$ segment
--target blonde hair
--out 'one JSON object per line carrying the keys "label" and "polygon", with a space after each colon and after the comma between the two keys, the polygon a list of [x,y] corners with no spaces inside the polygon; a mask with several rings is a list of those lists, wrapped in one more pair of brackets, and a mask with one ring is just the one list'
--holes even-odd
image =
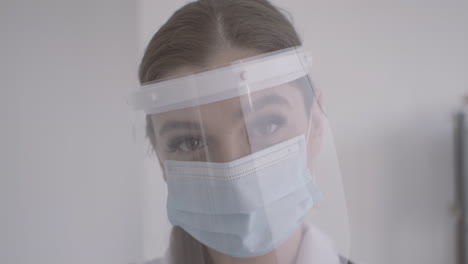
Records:
{"label": "blonde hair", "polygon": [[[190,3],[177,10],[169,19],[156,33],[148,44],[139,68],[139,79],[141,84],[158,80],[163,78],[180,67],[189,66],[203,67],[207,60],[216,51],[231,47],[248,49],[264,53],[302,45],[301,41],[294,27],[281,10],[274,6],[266,0],[199,0]],[[170,250],[172,263],[177,264],[194,263],[207,263],[206,248],[189,234],[179,227],[174,227],[171,236]],[[147,135],[154,149],[156,145],[151,119],[147,115]]]}

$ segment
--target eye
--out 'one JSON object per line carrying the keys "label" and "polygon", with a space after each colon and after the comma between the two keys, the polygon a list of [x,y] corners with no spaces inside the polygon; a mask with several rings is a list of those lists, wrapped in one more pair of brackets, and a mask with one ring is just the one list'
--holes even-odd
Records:
{"label": "eye", "polygon": [[274,116],[270,116],[263,118],[260,119],[255,122],[254,129],[255,134],[259,136],[268,136],[274,134],[279,129],[286,124],[286,120],[285,118],[281,116],[273,115]]}
{"label": "eye", "polygon": [[177,137],[170,141],[169,145],[168,143],[168,148],[169,152],[188,152],[195,151],[197,150],[205,147],[205,143],[201,137],[187,136],[180,136],[182,137]]}

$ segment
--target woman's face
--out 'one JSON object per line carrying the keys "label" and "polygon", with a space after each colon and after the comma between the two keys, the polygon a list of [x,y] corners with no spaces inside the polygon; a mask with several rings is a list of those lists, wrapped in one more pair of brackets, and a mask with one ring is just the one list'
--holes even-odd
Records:
{"label": "woman's face", "polygon": [[[308,127],[311,126],[308,144],[308,165],[312,169],[313,152],[318,152],[321,130],[321,110],[314,98],[308,98],[311,102],[307,102],[303,89],[311,89],[311,87],[300,87],[295,82],[269,88],[252,94],[194,107],[157,114],[151,116],[158,157],[162,166],[165,160],[190,161],[202,161],[222,163],[233,161],[292,138],[303,135],[307,138]],[[280,258],[289,258],[300,241],[300,229],[288,241],[281,246],[282,250],[272,251],[263,256],[249,260],[242,258],[242,263],[257,263],[258,258],[274,260]],[[231,61],[254,55],[255,53],[236,50],[221,53],[210,60],[209,67],[225,64]],[[204,70],[197,68],[183,68],[168,77],[174,77],[188,74],[195,71]],[[211,257],[218,259],[227,258],[234,259],[213,250],[209,250]]]}

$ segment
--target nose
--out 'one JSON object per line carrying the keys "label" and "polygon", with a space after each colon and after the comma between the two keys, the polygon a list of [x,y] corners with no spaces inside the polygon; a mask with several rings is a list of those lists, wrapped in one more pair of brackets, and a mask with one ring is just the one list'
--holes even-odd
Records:
{"label": "nose", "polygon": [[246,135],[242,136],[236,136],[232,135],[227,135],[219,140],[218,145],[217,143],[215,149],[210,148],[211,153],[210,158],[212,162],[223,163],[230,162],[244,157],[252,153],[251,145]]}

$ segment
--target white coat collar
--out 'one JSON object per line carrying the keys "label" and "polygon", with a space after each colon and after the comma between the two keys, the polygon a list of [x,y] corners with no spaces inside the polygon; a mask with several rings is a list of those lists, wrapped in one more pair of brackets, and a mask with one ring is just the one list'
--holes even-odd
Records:
{"label": "white coat collar", "polygon": [[[304,229],[304,233],[302,239],[299,251],[297,257],[296,264],[340,264],[339,255],[336,250],[332,241],[328,236],[313,225],[307,224]],[[168,251],[162,259],[157,259],[145,264],[170,264]]]}

